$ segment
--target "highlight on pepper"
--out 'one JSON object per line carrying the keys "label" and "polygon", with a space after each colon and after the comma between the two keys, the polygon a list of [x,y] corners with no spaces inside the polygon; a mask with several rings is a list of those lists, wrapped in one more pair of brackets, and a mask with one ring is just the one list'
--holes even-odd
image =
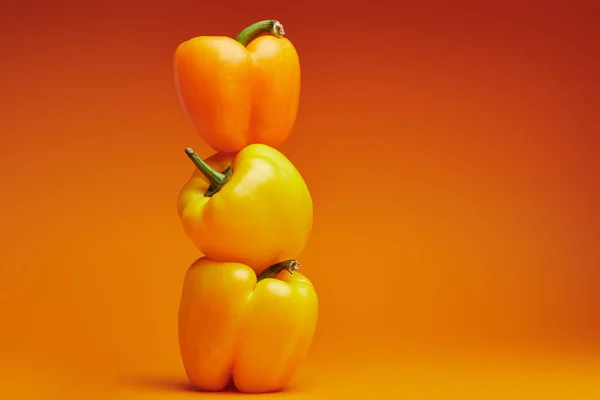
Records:
{"label": "highlight on pepper", "polygon": [[248,265],[258,274],[267,267],[283,260],[298,258],[308,241],[313,225],[313,203],[308,187],[296,167],[278,150],[263,144],[251,144],[235,154],[217,153],[205,160],[201,159],[191,148],[186,149],[186,153],[196,167],[193,173],[179,194],[177,208],[185,233],[202,254],[216,261],[242,263]]}
{"label": "highlight on pepper", "polygon": [[178,315],[180,352],[185,371],[191,383],[203,391],[221,391],[232,382],[238,391],[248,393],[262,393],[282,390],[291,380],[300,364],[306,357],[316,328],[318,313],[318,299],[312,283],[303,275],[296,271],[300,264],[295,260],[287,260],[270,266],[257,276],[249,266],[233,262],[219,262],[203,257],[195,261],[189,268],[185,276]]}
{"label": "highlight on pepper", "polygon": [[285,37],[283,25],[278,20],[264,20],[253,24],[241,31],[236,38],[221,36],[198,36],[181,43],[177,48],[174,55],[175,82],[180,101],[190,121],[201,138],[216,151],[234,153],[255,142],[277,147],[287,140],[293,129],[298,111],[301,79],[299,58],[293,43]]}

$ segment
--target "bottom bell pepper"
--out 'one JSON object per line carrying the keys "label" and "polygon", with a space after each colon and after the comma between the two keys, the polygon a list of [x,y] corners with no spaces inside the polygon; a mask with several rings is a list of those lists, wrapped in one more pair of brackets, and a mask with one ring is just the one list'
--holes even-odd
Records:
{"label": "bottom bell pepper", "polygon": [[294,260],[283,261],[266,269],[257,276],[249,266],[233,262],[218,262],[202,256],[189,267],[185,276],[179,310],[179,345],[183,366],[190,382],[200,390],[209,391],[221,391],[233,382],[238,391],[248,393],[263,393],[281,390],[289,383],[299,365],[306,357],[317,325],[318,299],[312,283],[303,275],[296,271],[300,264]]}

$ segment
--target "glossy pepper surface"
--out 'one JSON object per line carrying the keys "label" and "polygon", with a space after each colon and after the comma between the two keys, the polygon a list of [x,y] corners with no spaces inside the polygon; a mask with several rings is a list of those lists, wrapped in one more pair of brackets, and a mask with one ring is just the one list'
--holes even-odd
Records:
{"label": "glossy pepper surface", "polygon": [[174,61],[175,81],[180,100],[191,122],[204,141],[218,152],[236,152],[253,143],[262,143],[276,148],[288,138],[294,126],[298,110],[300,90],[300,72],[299,57],[293,44],[285,38],[283,26],[276,19],[259,22],[243,30],[235,39],[223,36],[198,36],[180,44],[175,52]]}
{"label": "glossy pepper surface", "polygon": [[313,221],[313,207],[311,195],[305,182],[295,166],[278,150],[262,144],[254,144],[246,147],[234,155],[219,152],[203,161],[191,148],[185,150],[197,168],[182,189],[178,199],[178,211],[184,230],[189,238],[203,254],[217,261],[239,262],[251,266],[257,274],[269,266],[288,259],[296,259],[304,248],[311,233]]}
{"label": "glossy pepper surface", "polygon": [[305,359],[315,331],[318,315],[318,299],[312,283],[299,272],[294,272],[299,265],[295,260],[287,260],[270,267],[257,277],[251,268],[243,264],[229,262],[221,263],[202,257],[191,265],[185,276],[179,311],[179,343],[181,356],[185,371],[191,383],[203,391],[219,391],[227,387],[231,381],[240,392],[259,393],[281,390],[289,383],[300,363]]}

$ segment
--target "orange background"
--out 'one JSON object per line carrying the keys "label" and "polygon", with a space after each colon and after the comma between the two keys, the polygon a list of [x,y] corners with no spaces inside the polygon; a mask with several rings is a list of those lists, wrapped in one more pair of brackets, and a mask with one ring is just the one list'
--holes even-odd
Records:
{"label": "orange background", "polygon": [[301,105],[295,130],[281,150],[298,166],[313,194],[316,218],[312,237],[300,260],[320,295],[320,321],[311,352],[287,394],[311,399],[356,394],[385,398],[442,393],[445,398],[459,396],[553,391],[571,398],[599,398],[595,351],[600,343],[598,228],[598,40],[593,8],[573,4],[501,2],[475,5],[459,2],[388,3],[233,1],[222,4],[176,0],[172,2],[60,2],[23,1],[5,5],[2,15],[2,134],[0,138],[2,278],[0,282],[0,389],[15,398],[63,398],[71,390],[81,398],[191,398],[178,354],[176,320],[183,272],[199,254],[183,234],[175,209],[177,193],[194,169],[182,150],[191,145],[204,157],[212,153],[193,132],[178,101],[173,82],[172,55],[178,43],[197,35],[235,35],[244,27],[260,19],[279,18],[299,53],[302,67]]}

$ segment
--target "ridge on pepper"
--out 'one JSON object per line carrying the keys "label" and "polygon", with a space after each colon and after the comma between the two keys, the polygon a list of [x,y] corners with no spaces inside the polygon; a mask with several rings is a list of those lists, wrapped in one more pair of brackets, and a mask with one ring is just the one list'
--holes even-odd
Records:
{"label": "ridge on pepper", "polygon": [[253,24],[242,31],[235,39],[224,36],[198,36],[181,43],[177,48],[174,55],[175,82],[179,98],[188,118],[201,138],[217,152],[236,153],[251,143],[260,143],[275,147],[281,145],[291,134],[298,113],[301,80],[299,58],[296,50],[291,41],[284,37],[285,32],[281,23],[275,20],[265,20]]}
{"label": "ridge on pepper", "polygon": [[197,167],[179,194],[177,208],[185,233],[198,249],[206,256],[217,261],[243,263],[251,267],[257,274],[269,266],[284,260],[297,258],[307,244],[313,225],[313,203],[308,187],[296,167],[278,150],[263,144],[251,144],[235,154],[217,153],[203,161],[192,149],[186,149],[186,153]]}

